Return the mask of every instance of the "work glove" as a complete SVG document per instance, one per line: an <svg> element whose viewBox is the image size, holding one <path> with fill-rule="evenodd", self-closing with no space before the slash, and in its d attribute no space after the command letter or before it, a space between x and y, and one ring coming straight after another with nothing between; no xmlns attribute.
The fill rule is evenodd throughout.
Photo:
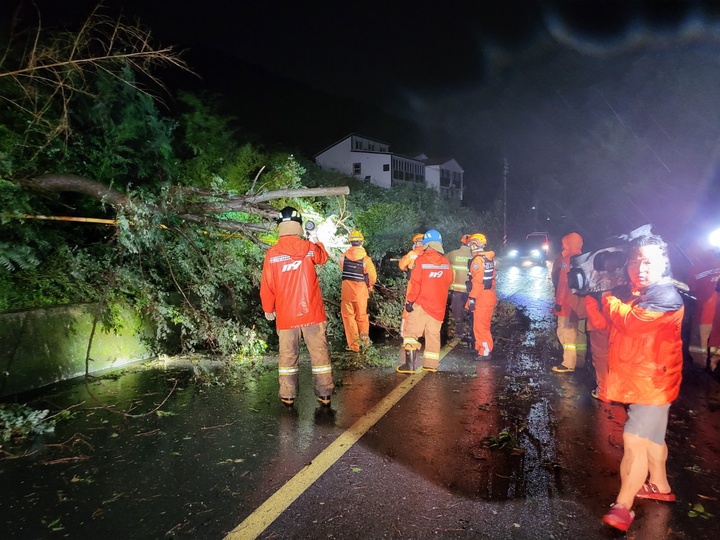
<svg viewBox="0 0 720 540"><path fill-rule="evenodd" d="M407 302L405 306L405 310L409 313L413 311L413 302Z"/></svg>
<svg viewBox="0 0 720 540"><path fill-rule="evenodd" d="M265 318L269 321L274 321L276 318L276 313L274 312L270 313L266 312L264 314Z"/></svg>
<svg viewBox="0 0 720 540"><path fill-rule="evenodd" d="M468 309L470 312L474 312L476 308L476 299L474 298L469 298L468 301Z"/></svg>

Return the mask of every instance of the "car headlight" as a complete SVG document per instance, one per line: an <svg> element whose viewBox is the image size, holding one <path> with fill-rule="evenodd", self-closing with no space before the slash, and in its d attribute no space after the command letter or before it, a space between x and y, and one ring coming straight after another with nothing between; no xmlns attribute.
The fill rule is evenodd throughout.
<svg viewBox="0 0 720 540"><path fill-rule="evenodd" d="M711 232L708 238L710 245L715 248L720 248L720 228L718 228Z"/></svg>
<svg viewBox="0 0 720 540"><path fill-rule="evenodd" d="M518 253L518 251L514 249L508 252L508 256L513 257L517 257Z"/></svg>
<svg viewBox="0 0 720 540"><path fill-rule="evenodd" d="M539 257L540 255L540 251L536 249L532 250L531 249L530 255L533 257Z"/></svg>

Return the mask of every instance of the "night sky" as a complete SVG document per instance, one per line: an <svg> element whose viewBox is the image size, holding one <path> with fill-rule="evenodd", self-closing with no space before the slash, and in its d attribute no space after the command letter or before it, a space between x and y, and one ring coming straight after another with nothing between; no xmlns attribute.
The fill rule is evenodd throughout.
<svg viewBox="0 0 720 540"><path fill-rule="evenodd" d="M506 160L513 218L520 228L576 229L596 234L621 232L650 221L678 236L720 217L718 209L720 142L720 6L717 2L480 0L467 2L379 2L283 1L233 2L227 1L105 0L106 10L146 24L162 44L178 44L208 87L223 80L234 96L251 86L264 119L247 117L248 127L300 149L309 156L351 131L382 140L399 152L424 152L434 157L455 157L466 171L467 201L481 210L502 196L503 165ZM622 192L623 204L608 213L607 223L583 224L588 208L569 209L569 202L582 197L583 186L599 186ZM81 0L37 0L47 26L84 18L96 2Z"/></svg>

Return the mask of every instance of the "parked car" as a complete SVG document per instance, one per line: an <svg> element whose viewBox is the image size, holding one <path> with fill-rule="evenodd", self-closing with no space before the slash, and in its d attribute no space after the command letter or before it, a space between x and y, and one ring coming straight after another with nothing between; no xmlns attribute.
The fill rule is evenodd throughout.
<svg viewBox="0 0 720 540"><path fill-rule="evenodd" d="M520 265L544 265L548 259L549 241L547 233L541 232L533 232L528 234L524 240L509 246L506 252L507 259L513 264Z"/></svg>

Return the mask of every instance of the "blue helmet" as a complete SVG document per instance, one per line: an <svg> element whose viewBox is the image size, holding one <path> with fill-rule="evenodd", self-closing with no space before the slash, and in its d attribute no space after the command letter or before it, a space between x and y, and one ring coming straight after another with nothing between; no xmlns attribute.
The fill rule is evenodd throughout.
<svg viewBox="0 0 720 540"><path fill-rule="evenodd" d="M436 229L431 229L426 232L423 237L422 241L422 245L424 246L431 242L437 242L442 243L442 238L440 233Z"/></svg>

